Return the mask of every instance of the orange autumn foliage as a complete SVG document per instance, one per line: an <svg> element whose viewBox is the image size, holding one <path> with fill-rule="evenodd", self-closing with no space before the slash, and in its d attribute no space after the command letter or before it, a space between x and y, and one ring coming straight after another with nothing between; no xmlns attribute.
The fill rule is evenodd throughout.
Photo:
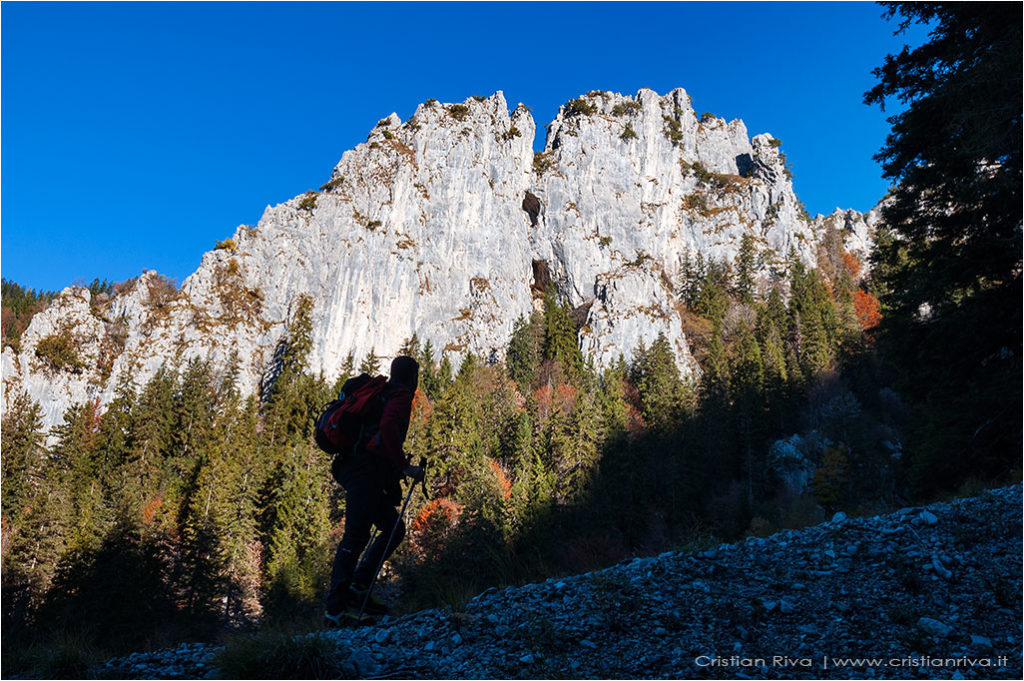
<svg viewBox="0 0 1024 681"><path fill-rule="evenodd" d="M877 326L881 319L880 303L876 297L870 293L861 289L857 289L853 295L853 300L856 313L863 329L867 330Z"/></svg>
<svg viewBox="0 0 1024 681"><path fill-rule="evenodd" d="M555 399L557 400L558 408L564 413L568 413L573 409L577 395L577 389L571 385L561 384L555 390Z"/></svg>
<svg viewBox="0 0 1024 681"><path fill-rule="evenodd" d="M163 504L162 498L156 498L145 507L143 511L143 521L147 523L152 523L157 513Z"/></svg>
<svg viewBox="0 0 1024 681"><path fill-rule="evenodd" d="M861 270L861 263L855 256L847 252L843 251L841 254L843 265L846 270L855 281L859 278Z"/></svg>
<svg viewBox="0 0 1024 681"><path fill-rule="evenodd" d="M464 506L446 497L440 497L429 502L416 516L409 527L409 550L418 560L439 549L445 542L448 536L455 527L463 510Z"/></svg>
<svg viewBox="0 0 1024 681"><path fill-rule="evenodd" d="M433 410L433 404L423 391L417 388L412 402L412 412L416 418L425 423L429 421Z"/></svg>
<svg viewBox="0 0 1024 681"><path fill-rule="evenodd" d="M498 462L492 459L488 459L489 465L496 478L498 483L502 490L502 497L507 500L510 499L512 491L512 485L507 475Z"/></svg>
<svg viewBox="0 0 1024 681"><path fill-rule="evenodd" d="M538 416L542 419L546 419L550 413L552 405L552 389L550 384L543 385L534 392L533 397L537 405Z"/></svg>

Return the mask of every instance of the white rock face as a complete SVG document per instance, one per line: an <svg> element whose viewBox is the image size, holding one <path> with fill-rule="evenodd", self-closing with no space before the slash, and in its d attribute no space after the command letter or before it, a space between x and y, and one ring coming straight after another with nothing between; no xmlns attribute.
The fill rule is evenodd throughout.
<svg viewBox="0 0 1024 681"><path fill-rule="evenodd" d="M423 103L406 123L393 113L370 132L367 142L344 154L324 189L267 209L256 227L240 226L232 239L207 254L177 293L167 291L156 273L146 272L131 290L97 306L84 289L67 288L51 307L34 318L17 353L9 347L2 352L5 394L19 385L44 406L46 425L58 425L67 406L88 399L108 403L123 376L142 386L163 363L207 356L220 366L237 356L243 392L257 391L301 295L313 299L314 342L310 364L329 378L337 375L347 355L392 357L412 334L455 359L466 352L502 357L515 321L535 309L535 271L548 271L554 284L574 307L588 306L580 346L602 366L665 333L685 374L699 372L684 338L675 296L685 255L734 260L743 234L752 234L765 254L762 278L766 282L792 248L810 265L827 222L836 225L853 248L868 252L874 217L849 211L809 220L797 199L771 135L749 138L742 121L698 120L683 89L661 96L646 88L633 97L595 92L562 109L550 127L543 154L534 159L535 123L522 104L510 113L502 93L457 104ZM77 372L55 370L35 355L39 341L56 332L74 336L85 367Z"/></svg>

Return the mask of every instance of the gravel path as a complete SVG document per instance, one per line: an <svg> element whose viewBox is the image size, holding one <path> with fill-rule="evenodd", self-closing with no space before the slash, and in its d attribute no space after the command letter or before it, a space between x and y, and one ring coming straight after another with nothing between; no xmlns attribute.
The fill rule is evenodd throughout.
<svg viewBox="0 0 1024 681"><path fill-rule="evenodd" d="M848 519L841 514L823 525L720 546L698 554L669 553L631 561L590 573L479 594L460 612L429 610L385 621L375 628L311 633L335 642L338 675L396 678L1021 678L1022 492L1019 484L970 498L906 509L879 517ZM108 661L97 675L137 678L219 678L212 661L218 648L196 644Z"/></svg>

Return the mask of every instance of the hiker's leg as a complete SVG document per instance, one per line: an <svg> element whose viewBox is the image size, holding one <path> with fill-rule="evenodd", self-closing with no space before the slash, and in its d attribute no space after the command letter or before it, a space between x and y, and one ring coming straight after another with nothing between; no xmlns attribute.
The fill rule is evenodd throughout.
<svg viewBox="0 0 1024 681"><path fill-rule="evenodd" d="M345 530L336 552L332 566L331 587L328 597L328 609L334 611L341 609L350 582L360 555L369 541L371 529L377 508L379 495L373 476L367 471L356 471L346 476L346 493Z"/></svg>
<svg viewBox="0 0 1024 681"><path fill-rule="evenodd" d="M388 499L383 498L377 508L373 523L379 532L378 536L366 551L353 576L353 582L366 587L373 578L375 572L381 564L385 560L392 554L404 537L406 529L404 522L399 516L399 510L389 503ZM393 536L389 544L388 540L392 533L394 529Z"/></svg>

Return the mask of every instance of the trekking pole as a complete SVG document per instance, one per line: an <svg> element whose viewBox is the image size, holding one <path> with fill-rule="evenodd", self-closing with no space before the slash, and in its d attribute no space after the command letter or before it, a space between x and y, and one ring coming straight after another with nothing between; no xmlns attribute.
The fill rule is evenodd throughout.
<svg viewBox="0 0 1024 681"><path fill-rule="evenodd" d="M392 529L384 548L383 554L365 595L359 613L359 619L361 620L371 597L379 574L387 557L388 552L388 548L393 540L398 527L402 520L408 504L416 488L416 482L414 479L405 497L399 516ZM420 482L425 482L425 476L426 460L424 456L420 461L420 466L424 472L424 479ZM424 483L423 488L425 494L426 490Z"/></svg>

